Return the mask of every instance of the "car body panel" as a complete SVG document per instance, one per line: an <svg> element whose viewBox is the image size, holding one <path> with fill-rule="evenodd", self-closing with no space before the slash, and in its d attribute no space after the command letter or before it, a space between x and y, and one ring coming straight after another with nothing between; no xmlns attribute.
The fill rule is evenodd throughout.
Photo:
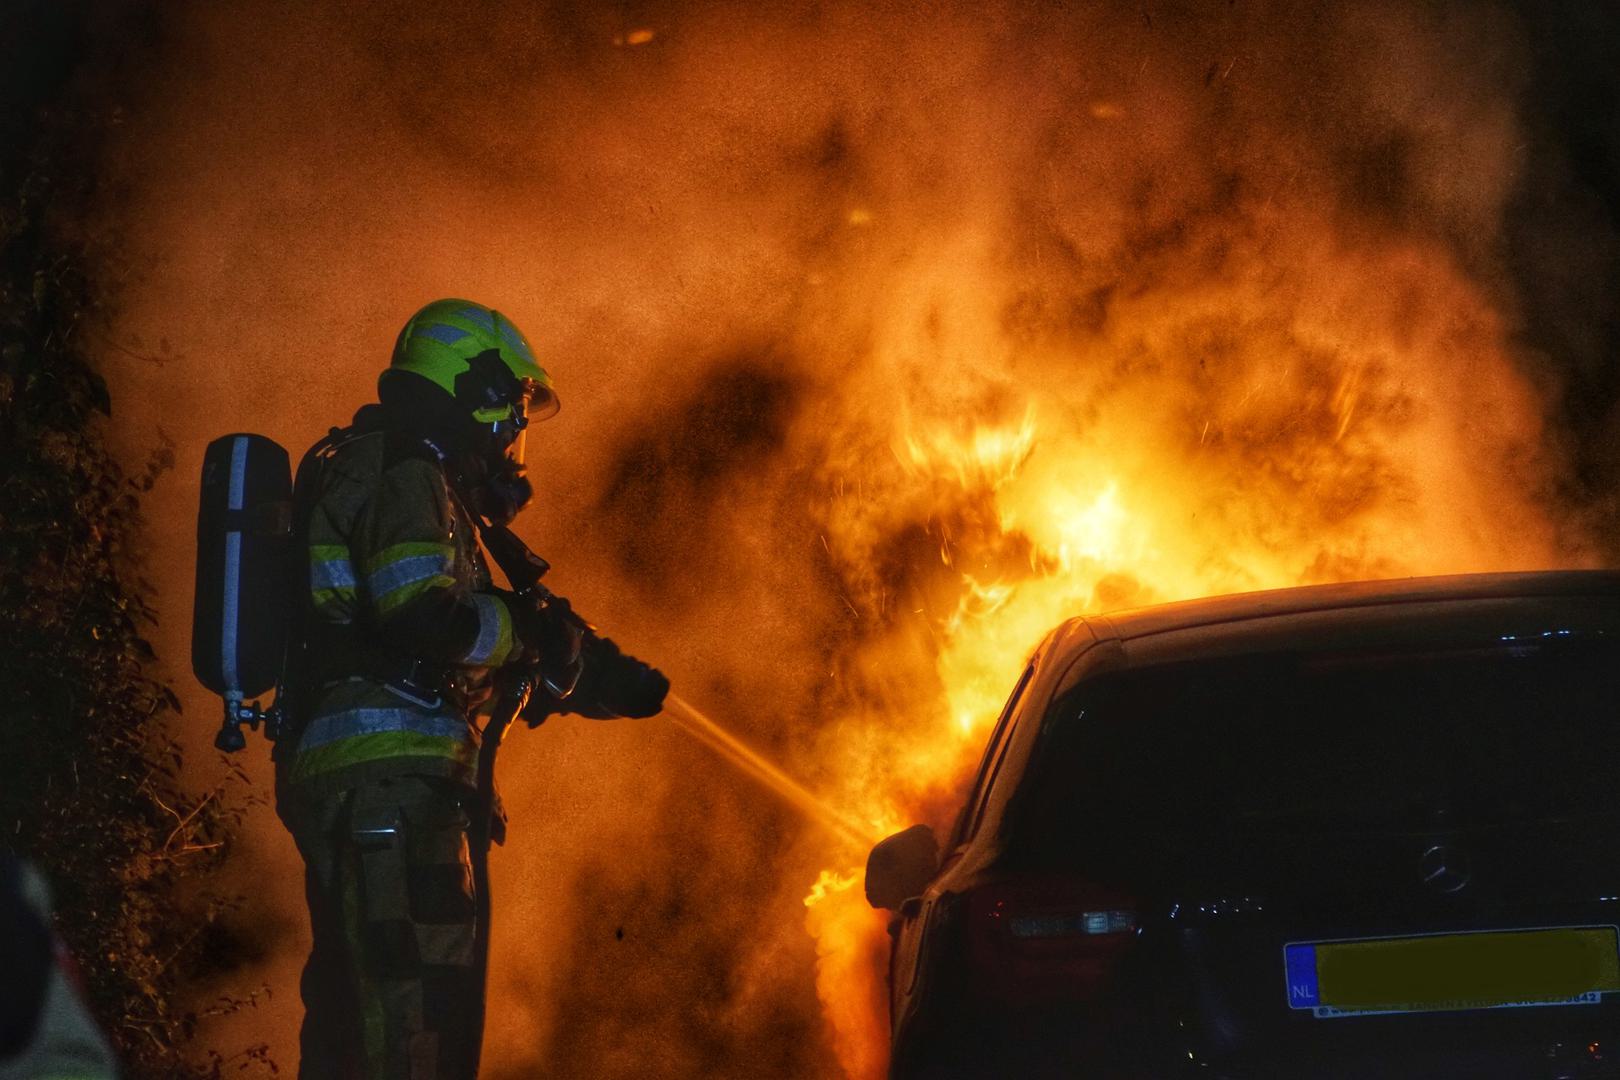
<svg viewBox="0 0 1620 1080"><path fill-rule="evenodd" d="M1053 1060L1102 1062L1096 1075L1350 1076L1445 1075L1453 1066L1482 1075L1608 1075L1603 1047L1620 1052L1620 1003L1433 1014L1325 1019L1289 1008L1279 964L1287 941L1620 922L1620 831L1578 821L1527 828L1462 826L1439 815L1360 832L1278 835L1252 851L1240 848L1210 853L1205 866L1194 849L1165 855L1178 883L1166 909L1144 912L1136 974L1158 1011L1135 1032L1095 1025L1078 1011L996 1017L1014 1046L1056 1037L1067 1046ZM974 990L952 974L961 943L961 897L1007 874L1011 857L1004 833L1016 791L1060 699L1105 677L1284 653L1327 661L1412 652L1534 649L1548 642L1620 637L1620 572L1570 571L1358 583L1224 597L1067 621L1034 650L1030 680L1008 721L998 767L983 771L970 798L984 805L976 831L959 824L935 880L895 918L891 999L896 1075L984 1075L955 1049L955 1073L928 1049L956 1033L936 1015ZM1472 858L1470 887L1451 895L1424 884L1424 853L1447 844ZM975 1013L996 1014L996 1001L974 998ZM1388 1057L1395 1042L1407 1048L1399 1061ZM1357 891L1345 882L1379 883Z"/></svg>
<svg viewBox="0 0 1620 1080"><path fill-rule="evenodd" d="M1239 624L1299 615L1424 603L1446 605L1463 600L1531 601L1540 598L1577 597L1607 597L1620 600L1620 572L1603 570L1568 570L1460 575L1338 583L1219 596L1107 613L1100 621L1105 621L1122 640L1145 638L1163 633L1208 627L1217 635L1233 631Z"/></svg>

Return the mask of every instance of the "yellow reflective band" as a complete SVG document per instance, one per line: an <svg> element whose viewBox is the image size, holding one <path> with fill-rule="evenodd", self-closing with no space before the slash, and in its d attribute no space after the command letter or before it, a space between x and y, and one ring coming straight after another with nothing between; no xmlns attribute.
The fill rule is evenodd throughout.
<svg viewBox="0 0 1620 1080"><path fill-rule="evenodd" d="M309 550L309 580L312 603L316 611L329 621L346 623L350 620L357 597L357 581L348 546L338 544L311 544Z"/></svg>
<svg viewBox="0 0 1620 1080"><path fill-rule="evenodd" d="M456 582L450 573L454 558L454 549L450 545L431 542L407 542L390 546L379 553L371 562L366 575L366 585L379 612L385 615L433 588L453 587Z"/></svg>
<svg viewBox="0 0 1620 1080"><path fill-rule="evenodd" d="M330 621L350 622L349 616L356 597L355 590L331 589L329 590L312 590L311 599L315 609Z"/></svg>
<svg viewBox="0 0 1620 1080"><path fill-rule="evenodd" d="M497 667L509 659L514 649L514 637L511 616L504 602L496 596L476 592L470 597L477 611L479 619L479 634L473 646L462 660L469 665L484 667Z"/></svg>
<svg viewBox="0 0 1620 1080"><path fill-rule="evenodd" d="M379 733L358 735L297 752L289 772L290 781L299 782L351 765L404 757L425 757L447 759L465 767L470 777L476 766L477 748L469 737L452 738L409 731L391 731Z"/></svg>
<svg viewBox="0 0 1620 1080"><path fill-rule="evenodd" d="M347 590L351 595L358 584L347 547L339 545L312 545L310 549L310 582L312 591L317 592L328 590Z"/></svg>

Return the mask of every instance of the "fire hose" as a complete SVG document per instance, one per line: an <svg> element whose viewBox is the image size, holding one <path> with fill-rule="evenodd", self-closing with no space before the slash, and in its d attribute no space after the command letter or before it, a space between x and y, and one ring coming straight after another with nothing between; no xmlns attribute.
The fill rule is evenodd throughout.
<svg viewBox="0 0 1620 1080"><path fill-rule="evenodd" d="M528 672L519 672L497 688L497 705L484 727L477 761L475 806L469 830L469 845L472 868L475 908L474 954L478 992L476 996L477 1015L471 1076L477 1074L485 1021L492 910L489 874L489 854L492 843L495 808L494 770L497 753L506 730L527 706L533 691L533 682Z"/></svg>

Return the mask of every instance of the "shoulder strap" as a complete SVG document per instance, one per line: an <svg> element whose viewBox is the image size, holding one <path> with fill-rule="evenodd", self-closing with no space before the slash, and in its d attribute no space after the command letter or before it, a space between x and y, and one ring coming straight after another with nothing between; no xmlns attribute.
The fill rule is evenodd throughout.
<svg viewBox="0 0 1620 1080"><path fill-rule="evenodd" d="M310 524L323 487L323 474L337 454L347 445L380 429L380 416L376 406L362 407L348 427L333 427L304 454L295 473L292 504L293 552L287 585L295 599L288 631L288 642L277 699L278 716L274 757L279 760L296 745L313 703L319 680L318 670L324 657L313 654L329 652L333 643L324 641L313 647L311 637L316 627L311 604L309 545Z"/></svg>
<svg viewBox="0 0 1620 1080"><path fill-rule="evenodd" d="M442 456L430 441L422 437L409 434L392 429L385 429L384 436L383 467L386 469L404 460L420 460L432 464L442 472L446 471Z"/></svg>

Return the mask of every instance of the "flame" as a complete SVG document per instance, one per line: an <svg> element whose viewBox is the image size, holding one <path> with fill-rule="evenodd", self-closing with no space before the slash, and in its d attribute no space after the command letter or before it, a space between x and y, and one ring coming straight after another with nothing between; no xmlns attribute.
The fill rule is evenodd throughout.
<svg viewBox="0 0 1620 1080"><path fill-rule="evenodd" d="M823 870L804 901L805 907L813 907L835 893L841 893L849 889L862 880L862 876L858 871L841 875L830 870Z"/></svg>
<svg viewBox="0 0 1620 1080"><path fill-rule="evenodd" d="M960 316L955 336L935 330L930 346L891 341L897 356L873 367L894 383L871 396L898 406L865 418L879 430L891 425L888 464L863 451L838 459L823 541L868 612L891 608L883 552L895 536L923 521L943 578L856 662L876 667L920 651L938 689L895 711L857 709L836 726L847 733L830 751L846 778L840 806L886 832L920 819L944 828L1029 649L1067 616L1166 600L1338 579L1544 565L1555 558L1541 534L1491 519L1503 505L1514 520L1534 519L1520 495L1505 494L1501 476L1471 458L1464 430L1479 422L1509 429L1533 414L1533 397L1505 362L1473 367L1456 362L1455 343L1399 323L1371 286L1346 286L1335 268L1322 265L1314 288L1350 289L1359 315L1323 310L1294 295L1285 304L1242 283L1220 298L1187 294L1167 311L1125 306L1113 341L1062 366L1067 381L998 379L963 358L1000 355L1016 366L1002 334L974 316L975 294L964 285L951 294ZM835 1050L848 1077L881 1076L887 1047L884 969L887 917L861 903L860 867L841 863L825 868L805 899L807 928L817 942L817 986ZM1444 264L1392 250L1383 269L1415 284L1419 265L1429 292L1469 312L1486 347L1500 359L1506 347L1489 305ZM1186 392L1205 360L1188 352L1188 334L1216 317L1224 322L1230 371L1195 395ZM951 395L917 390L923 360L945 367L948 382L977 386L987 410L964 422ZM1101 380L1114 352L1135 350L1141 370L1117 384ZM941 284L925 280L895 286L898 307ZM963 256L946 258L962 280Z"/></svg>
<svg viewBox="0 0 1620 1080"><path fill-rule="evenodd" d="M958 596L955 608L938 621L937 667L944 696L943 717L902 753L906 768L901 806L886 800L864 807L865 814L891 832L907 819L901 807L926 804L936 789L951 785L971 764L1028 648L1060 618L1086 607L1108 569L1140 564L1152 549L1152 521L1128 505L1118 480L1101 471L1069 468L1042 470L1034 467L1039 431L1031 408L1012 425L974 424L966 431L943 429L904 432L896 456L912 483L979 494L993 503L996 539L1025 538L1023 565L983 579L952 553L958 545L947 534L941 542L941 564L958 569ZM825 868L805 899L808 931L817 939L817 984L839 1059L849 1077L881 1076L886 1057L884 982L871 954L884 955L889 941L881 931L889 916L867 908L856 885L864 875L861 867Z"/></svg>
<svg viewBox="0 0 1620 1080"><path fill-rule="evenodd" d="M1013 478L1034 449L1035 430L1032 416L1027 414L1018 426L988 426L974 423L965 436L949 431L903 432L899 441L905 453L896 455L913 476L941 475L952 478L961 486L983 485L996 490Z"/></svg>
<svg viewBox="0 0 1620 1080"><path fill-rule="evenodd" d="M1273 585L1587 562L1560 435L1540 430L1565 359L1528 354L1528 327L1556 312L1505 277L1515 193L1543 189L1560 208L1578 205L1521 117L1502 19L1436 18L1416 5L1285 5L1162 18L1126 4L940 6L922 21L901 5L833 4L790 19L774 4L568 11L466 51L460 15L338 20L296 4L250 18L200 4L153 53L162 93L118 127L119 265L164 267L126 283L119 328L153 338L186 327L185 355L166 365L108 363L126 446L188 416L182 447L240 428L301 448L368 395L402 317L427 295L469 295L510 308L576 390L537 452L558 483L529 528L583 605L738 730L736 738L694 713L686 730L815 823L788 853L730 802L695 799L686 757L617 725L558 729L514 748L507 795L536 807L500 861L523 886L501 893L489 1060L512 1074L577 1073L615 1047L658 1053L667 1075L712 1073L717 1045L756 1049L803 990L777 935L742 957L731 929L773 910L814 968L829 1040L849 1077L883 1071L885 916L866 907L855 842L924 820L943 833L1029 648L1069 615ZM646 907L668 945L607 965L587 946L614 906ZM191 489L180 483L152 492L153 551L188 550ZM467 78L427 89L413 65L377 65L405 30L412 55L463 57ZM1577 303L1599 262L1542 253L1530 263ZM715 964L729 964L725 1018L694 1037L693 1010ZM677 876L682 889L737 885L735 904L640 904ZM340 312L322 361L286 345L312 311ZM303 920L296 883L274 896L275 926ZM275 984L296 981L296 935L283 935ZM280 994L276 1041L291 1045L297 995ZM186 602L185 559L172 559L161 592ZM168 619L164 655L185 656L184 623ZM732 395L734 367L759 375L760 394ZM265 1016L244 1011L225 1022L264 1038ZM258 851L292 851L269 818ZM782 1072L822 1057L807 1046L782 1057Z"/></svg>
<svg viewBox="0 0 1620 1080"><path fill-rule="evenodd" d="M886 1033L880 1019L888 1014L881 977L873 978L874 967L883 963L888 940L882 932L883 921L868 906L858 885L864 873L857 869L845 872L823 871L804 902L808 910L806 926L816 941L816 978L835 1053L847 1074L853 1077L882 1076L887 1060Z"/></svg>

